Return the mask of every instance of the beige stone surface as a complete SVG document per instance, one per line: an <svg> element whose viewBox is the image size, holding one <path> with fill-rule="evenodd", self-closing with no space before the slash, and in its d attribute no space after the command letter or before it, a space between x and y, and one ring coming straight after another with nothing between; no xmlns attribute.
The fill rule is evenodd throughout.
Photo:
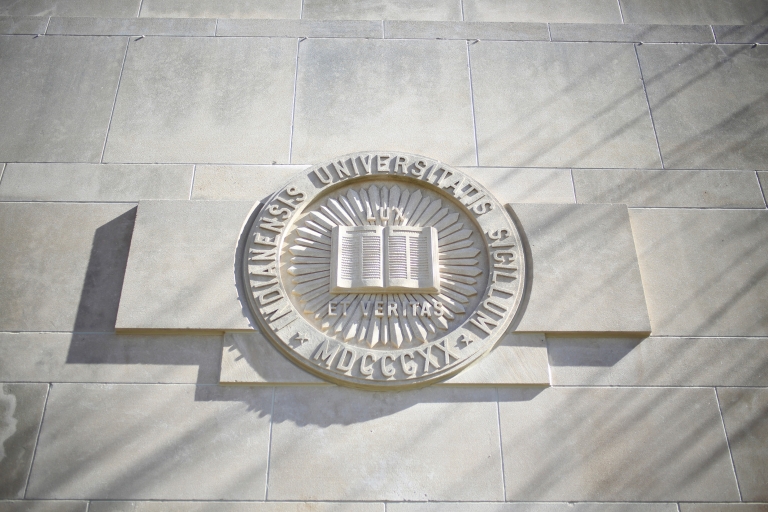
<svg viewBox="0 0 768 512"><path fill-rule="evenodd" d="M4 128L0 143L0 162L100 162L127 43L126 37L32 37L0 36L0 66L4 70L0 77L0 119L13 120L13 129ZM27 5L35 2L23 2L18 5Z"/></svg>
<svg viewBox="0 0 768 512"><path fill-rule="evenodd" d="M768 19L762 20L763 25L716 25L712 26L713 31L718 43L768 43Z"/></svg>
<svg viewBox="0 0 768 512"><path fill-rule="evenodd" d="M715 503L680 503L680 512L768 512L768 504L762 503L741 503L737 504Z"/></svg>
<svg viewBox="0 0 768 512"><path fill-rule="evenodd" d="M476 165L466 42L461 41L309 39L300 43L292 153L292 162L301 163L319 162L356 151L397 149L402 152L415 153L444 161L450 165Z"/></svg>
<svg viewBox="0 0 768 512"><path fill-rule="evenodd" d="M653 334L673 336L768 336L768 279L765 252L768 241L768 213L764 210L710 210L639 209L629 211Z"/></svg>
<svg viewBox="0 0 768 512"><path fill-rule="evenodd" d="M125 277L116 326L118 330L160 330L165 329L225 331L243 329L250 330L251 326L239 298L235 278L236 267L235 260L236 247L243 227L254 205L254 201L141 201L139 207Z"/></svg>
<svg viewBox="0 0 768 512"><path fill-rule="evenodd" d="M0 333L0 375L3 380L23 382L186 383L199 383L214 384L218 382L221 350L221 336L144 336L116 335L112 333Z"/></svg>
<svg viewBox="0 0 768 512"><path fill-rule="evenodd" d="M715 38L709 25L658 25L636 24L596 24L574 23L550 23L549 28L553 41L586 41L659 43L670 42L713 43Z"/></svg>
<svg viewBox="0 0 768 512"><path fill-rule="evenodd" d="M442 383L446 385L541 385L546 386L550 384L546 345L543 334L536 334L518 335L507 333L491 351L476 363Z"/></svg>
<svg viewBox="0 0 768 512"><path fill-rule="evenodd" d="M265 496L272 390L222 388L214 386L174 385L53 384L50 394L27 492L27 498L64 499L122 499L263 500Z"/></svg>
<svg viewBox="0 0 768 512"><path fill-rule="evenodd" d="M762 172L757 172L759 182L762 189L763 199L765 203L768 208L768 202L765 201L768 195L768 172Z"/></svg>
<svg viewBox="0 0 768 512"><path fill-rule="evenodd" d="M0 18L0 34L40 34L45 33L48 22L48 18L44 17L22 16L5 16Z"/></svg>
<svg viewBox="0 0 768 512"><path fill-rule="evenodd" d="M765 441L768 437L768 389L728 388L719 388L717 391L741 494L744 501L768 502L768 474L765 470L768 459L768 446Z"/></svg>
<svg viewBox="0 0 768 512"><path fill-rule="evenodd" d="M387 503L387 512L678 512L674 503L537 503L413 503Z"/></svg>
<svg viewBox="0 0 768 512"><path fill-rule="evenodd" d="M577 203L622 203L632 207L686 207L709 208L765 208L759 185L752 171L665 171L621 169L573 169L573 176Z"/></svg>
<svg viewBox="0 0 768 512"><path fill-rule="evenodd" d="M0 276L0 331L110 331L114 329L135 215L135 204L0 203Z"/></svg>
<svg viewBox="0 0 768 512"><path fill-rule="evenodd" d="M713 388L635 388L553 388L543 390L499 389L500 413L507 501L739 501L739 496Z"/></svg>
<svg viewBox="0 0 768 512"><path fill-rule="evenodd" d="M384 25L384 38L425 39L477 39L481 38L485 40L549 40L549 35L546 23L514 23L461 21L463 22L407 21L385 20Z"/></svg>
<svg viewBox="0 0 768 512"><path fill-rule="evenodd" d="M522 316L516 331L541 332L625 332L646 333L651 331L626 205L538 205L517 203L510 206L520 223L530 246L531 256L528 269L530 282L528 303L521 306Z"/></svg>
<svg viewBox="0 0 768 512"><path fill-rule="evenodd" d="M282 19L278 20L256 19L217 19L216 36L248 36L271 37L353 37L382 38L383 30L381 21L367 20L290 20Z"/></svg>
<svg viewBox="0 0 768 512"><path fill-rule="evenodd" d="M299 18L301 14L301 0L261 0L257 2L245 0L219 0L213 3L205 0L143 0L140 17L168 17L177 18L192 17L215 18L261 18L274 19Z"/></svg>
<svg viewBox="0 0 768 512"><path fill-rule="evenodd" d="M23 16L89 16L112 17L126 17L137 16L141 0L27 0L23 1L5 0L0 5L0 15Z"/></svg>
<svg viewBox="0 0 768 512"><path fill-rule="evenodd" d="M452 20L457 21L462 19L461 7L459 3L449 0L391 0L387 1L371 0L303 0L303 6L302 17L308 19L385 20Z"/></svg>
<svg viewBox="0 0 768 512"><path fill-rule="evenodd" d="M149 163L156 162L179 163L287 163L291 125L291 112L296 59L296 40L283 38L177 38L148 37L140 40L132 40L128 50L103 161L113 163Z"/></svg>
<svg viewBox="0 0 768 512"><path fill-rule="evenodd" d="M510 168L462 167L458 169L468 174L490 190L502 204L522 202L531 203L575 203L574 192L570 171L566 169L548 169L544 168L530 169Z"/></svg>
<svg viewBox="0 0 768 512"><path fill-rule="evenodd" d="M89 512L232 512L385 512L385 505L381 503L351 502L197 502L176 502L168 501L156 502L103 501L90 503Z"/></svg>
<svg viewBox="0 0 768 512"><path fill-rule="evenodd" d="M45 384L0 384L0 499L24 498L30 468L33 462L33 456L49 386Z"/></svg>
<svg viewBox="0 0 768 512"><path fill-rule="evenodd" d="M530 22L567 22L590 23L622 23L619 5L609 0L526 0L511 2L500 0L463 0L464 18L469 21L507 21Z"/></svg>
<svg viewBox="0 0 768 512"><path fill-rule="evenodd" d="M660 168L660 160L634 49L631 44L584 43L517 42L482 41L470 46L473 92L480 166L558 167L641 167Z"/></svg>
<svg viewBox="0 0 768 512"><path fill-rule="evenodd" d="M502 501L503 497L497 416L496 392L492 389L429 388L423 390L397 393L374 393L329 386L309 388L278 388L275 396L269 486L270 500L328 500L341 495L350 500ZM307 461L306 453L312 453L312 461Z"/></svg>
<svg viewBox="0 0 768 512"><path fill-rule="evenodd" d="M238 166L216 165L201 165L196 167L194 183L192 190L192 199L218 200L247 200L252 201L263 200L282 187L296 174L307 167L303 165L290 166L286 165L274 166L270 165Z"/></svg>
<svg viewBox="0 0 768 512"><path fill-rule="evenodd" d="M733 0L726 2L715 0L679 0L672 2L661 0L620 0L625 23L695 24L728 24L732 25L766 23L768 8L763 0Z"/></svg>
<svg viewBox="0 0 768 512"><path fill-rule="evenodd" d="M58 500L54 501L34 500L16 500L12 501L0 501L0 512L87 512L89 503L85 501L76 501Z"/></svg>
<svg viewBox="0 0 768 512"><path fill-rule="evenodd" d="M570 338L548 337L547 344L553 385L642 386L768 386L768 338L675 338L669 337L653 338Z"/></svg>
<svg viewBox="0 0 768 512"><path fill-rule="evenodd" d="M36 164L12 163L7 166L0 182L0 201L87 201L110 202L133 202L143 199L187 199L191 188L193 167L189 165L131 165L87 164Z"/></svg>
<svg viewBox="0 0 768 512"><path fill-rule="evenodd" d="M216 19L174 19L170 18L160 19L115 18L73 17L52 17L45 34L90 35L145 35L168 36L214 36L216 31Z"/></svg>

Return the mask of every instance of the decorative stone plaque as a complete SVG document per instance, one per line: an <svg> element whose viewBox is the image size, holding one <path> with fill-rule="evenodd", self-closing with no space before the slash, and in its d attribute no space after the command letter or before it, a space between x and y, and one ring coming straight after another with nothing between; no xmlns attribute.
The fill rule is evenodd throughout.
<svg viewBox="0 0 768 512"><path fill-rule="evenodd" d="M368 388L399 388L423 385L452 376L491 350L514 318L523 294L525 263L518 230L505 210L482 185L457 170L425 157L398 153L356 153L310 168L268 199L250 226L243 254L244 281L249 305L264 334L290 359L316 375L339 383Z"/></svg>

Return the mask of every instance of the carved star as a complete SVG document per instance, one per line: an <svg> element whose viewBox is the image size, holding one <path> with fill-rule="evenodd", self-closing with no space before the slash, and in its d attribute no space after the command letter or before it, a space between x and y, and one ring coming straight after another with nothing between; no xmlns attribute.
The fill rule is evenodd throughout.
<svg viewBox="0 0 768 512"><path fill-rule="evenodd" d="M302 333L296 333L293 338L300 342L301 346L302 345L307 342L311 340L310 339L306 334L307 333L300 332Z"/></svg>
<svg viewBox="0 0 768 512"><path fill-rule="evenodd" d="M459 342L463 342L465 345L465 347L474 342L474 340L468 337L465 337L465 335L461 335L457 341Z"/></svg>

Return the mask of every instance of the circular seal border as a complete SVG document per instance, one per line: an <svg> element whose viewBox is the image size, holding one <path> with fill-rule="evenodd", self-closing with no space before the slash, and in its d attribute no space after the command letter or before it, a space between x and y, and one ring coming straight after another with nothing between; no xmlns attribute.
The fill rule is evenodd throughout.
<svg viewBox="0 0 768 512"><path fill-rule="evenodd" d="M331 382L366 389L403 389L427 385L453 376L491 350L506 331L520 306L524 291L526 264L520 233L509 214L487 189L465 174L436 160L412 154L380 151L352 153L312 167L301 173L267 199L247 230L242 258L243 282L249 307L263 334L289 359L311 373ZM488 271L488 284L476 308L468 313L464 322L446 335L419 346L385 351L341 342L322 333L304 318L287 295L290 291L290 284L286 287L281 270L285 251L285 237L305 208L337 189L357 181L384 180L390 179L424 187L450 199L470 217L488 245L487 261L482 267Z"/></svg>

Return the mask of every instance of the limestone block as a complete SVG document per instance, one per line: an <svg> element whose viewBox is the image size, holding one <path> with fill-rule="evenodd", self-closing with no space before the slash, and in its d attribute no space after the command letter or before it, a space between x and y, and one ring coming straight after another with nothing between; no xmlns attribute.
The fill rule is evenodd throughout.
<svg viewBox="0 0 768 512"><path fill-rule="evenodd" d="M661 171L622 169L573 169L573 175L576 194L578 203L623 203L630 207L758 208L766 207L753 171L679 171L665 170Z"/></svg>
<svg viewBox="0 0 768 512"><path fill-rule="evenodd" d="M507 334L491 352L467 369L438 385L475 385L496 386L525 384L530 385L549 385L547 353L543 335L519 335ZM261 384L265 385L286 384L327 384L327 382L312 375L290 362L260 333L227 333L224 337L221 365L220 384Z"/></svg>
<svg viewBox="0 0 768 512"><path fill-rule="evenodd" d="M137 16L141 0L28 0L21 2L17 1L3 2L0 6L0 15L23 16L87 16L110 17L126 17Z"/></svg>
<svg viewBox="0 0 768 512"><path fill-rule="evenodd" d="M626 206L622 205L541 205L517 203L510 205L525 233L531 253L528 301L516 330L520 332L602 332L649 333L650 326L632 233Z"/></svg>
<svg viewBox="0 0 768 512"><path fill-rule="evenodd" d="M443 21L457 21L462 20L461 5L449 0L412 0L408 2L383 2L375 0L304 0L302 17L306 19L386 20L420 20Z"/></svg>
<svg viewBox="0 0 768 512"><path fill-rule="evenodd" d="M191 199L218 200L246 200L250 201L263 200L282 187L296 174L307 167L303 165L290 166L286 165L277 166L267 165L241 166L215 165L201 165L196 167Z"/></svg>
<svg viewBox="0 0 768 512"><path fill-rule="evenodd" d="M736 504L718 503L680 503L680 512L768 512L768 504L760 503L740 503Z"/></svg>
<svg viewBox="0 0 768 512"><path fill-rule="evenodd" d="M88 508L88 501L73 501L57 500L53 501L39 500L17 500L15 501L0 501L0 512L87 512Z"/></svg>
<svg viewBox="0 0 768 512"><path fill-rule="evenodd" d="M382 38L382 21L352 20L276 20L254 19L220 19L217 24L216 35L221 36L297 37L349 37Z"/></svg>
<svg viewBox="0 0 768 512"><path fill-rule="evenodd" d="M468 21L476 21L543 22L611 23L622 23L619 5L607 0L581 0L577 1L557 0L527 0L515 2L505 2L501 0L463 0L464 19Z"/></svg>
<svg viewBox="0 0 768 512"><path fill-rule="evenodd" d="M385 505L381 503L351 502L242 502L172 502L168 501L154 502L149 501L141 502L93 501L90 505L89 512L230 512L385 512Z"/></svg>
<svg viewBox="0 0 768 512"><path fill-rule="evenodd" d="M680 0L673 2L668 2L664 0L621 0L621 4L624 21L628 23L688 24L721 24L738 25L765 22L766 10L766 3L761 0L734 0L727 2L716 0Z"/></svg>
<svg viewBox="0 0 768 512"><path fill-rule="evenodd" d="M140 14L141 17L158 17L181 18L191 17L214 18L263 18L272 19L299 18L301 14L301 0L263 0L256 2L245 0L220 0L213 3L206 0L144 0Z"/></svg>
<svg viewBox="0 0 768 512"><path fill-rule="evenodd" d="M116 326L117 330L160 330L167 329L220 331L251 329L248 317L241 305L235 283L235 255L239 237L254 205L253 201L214 202L210 201L141 201L127 266Z"/></svg>
<svg viewBox="0 0 768 512"><path fill-rule="evenodd" d="M364 149L396 148L401 151L430 156L455 165L476 165L466 45L464 41L308 39L300 42L292 162L317 162ZM329 122L328 113L333 112L333 122ZM331 78L327 73L328 69L335 70Z"/></svg>
<svg viewBox="0 0 768 512"><path fill-rule="evenodd" d="M0 34L6 35L17 34L41 34L45 33L48 22L48 17L18 16L5 16L0 19Z"/></svg>
<svg viewBox="0 0 768 512"><path fill-rule="evenodd" d="M52 499L120 499L264 500L265 494L272 390L222 388L217 386L159 385L54 384L49 395L45 418L26 497Z"/></svg>
<svg viewBox="0 0 768 512"><path fill-rule="evenodd" d="M170 165L49 164L36 164L12 163L7 166L0 184L0 201L87 201L110 202L133 202L143 199L188 199L192 180L192 165Z"/></svg>
<svg viewBox="0 0 768 512"><path fill-rule="evenodd" d="M701 210L640 209L629 211L653 333L660 336L768 336L768 276L766 272L765 248L768 244L768 212L764 210Z"/></svg>
<svg viewBox="0 0 768 512"><path fill-rule="evenodd" d="M713 43L715 38L709 25L662 25L634 24L630 25L620 24L551 23L549 26L553 41L585 41L661 43L668 42Z"/></svg>
<svg viewBox="0 0 768 512"><path fill-rule="evenodd" d="M763 199L767 207L768 205L768 201L765 200L768 196L768 172L763 171L761 172L757 172L759 182L762 190Z"/></svg>
<svg viewBox="0 0 768 512"><path fill-rule="evenodd" d="M411 392L389 393L374 393L330 386L277 389L275 393L269 487L270 500L332 500L342 496L349 500L502 501L503 495L495 389L431 388ZM322 464L307 463L307 453Z"/></svg>
<svg viewBox="0 0 768 512"><path fill-rule="evenodd" d="M291 39L249 38L202 38L152 37L130 42L104 157L104 162L253 163L287 162L296 58L296 41Z"/></svg>
<svg viewBox="0 0 768 512"><path fill-rule="evenodd" d="M119 18L52 17L45 34L90 35L144 35L167 36L214 36L216 29L216 19L173 19L169 18L161 19Z"/></svg>
<svg viewBox="0 0 768 512"><path fill-rule="evenodd" d="M542 168L532 169L469 167L458 168L475 179L491 191L501 203L575 203L574 192L570 171L566 169L546 169Z"/></svg>
<svg viewBox="0 0 768 512"><path fill-rule="evenodd" d="M713 31L718 43L768 43L768 19L761 19L762 25L716 25L712 26Z"/></svg>
<svg viewBox="0 0 768 512"><path fill-rule="evenodd" d="M765 84L768 80L768 46L752 46L641 45L637 49L665 168L686 169L768 169L768 131L756 128L756 123L768 116L768 98L765 94ZM733 5L728 2L718 2L718 5Z"/></svg>
<svg viewBox="0 0 768 512"><path fill-rule="evenodd" d="M23 498L39 430L48 389L48 384L16 384L0 384L0 499L8 499Z"/></svg>
<svg viewBox="0 0 768 512"><path fill-rule="evenodd" d="M660 168L661 164L633 46L628 44L586 43L518 42L481 41L470 46L474 106L476 117L479 164L484 166Z"/></svg>
<svg viewBox="0 0 768 512"><path fill-rule="evenodd" d="M134 336L109 333L0 333L0 375L5 380L20 382L189 383L214 384L218 382L221 351L221 336Z"/></svg>
<svg viewBox="0 0 768 512"><path fill-rule="evenodd" d="M678 512L676 504L671 503L534 503L410 503L387 503L387 512Z"/></svg>
<svg viewBox="0 0 768 512"><path fill-rule="evenodd" d="M384 38L422 39L466 39L501 40L549 40L549 34L545 23L525 23L469 22L404 21L384 20Z"/></svg>
<svg viewBox="0 0 768 512"><path fill-rule="evenodd" d="M0 203L0 275L0 331L110 331L114 329L135 214L135 205L127 204Z"/></svg>
<svg viewBox="0 0 768 512"><path fill-rule="evenodd" d="M0 66L4 70L0 77L0 119L13 123L13 128L6 127L0 140L0 162L59 162L63 161L98 162L101 157L127 42L126 37L26 37L0 36ZM15 5L30 5L38 2L19 2Z"/></svg>
<svg viewBox="0 0 768 512"><path fill-rule="evenodd" d="M768 437L768 389L724 388L717 389L725 425L740 490L744 501L753 501L764 502L768 501L768 474L765 470L768 459L768 448L765 441Z"/></svg>
<svg viewBox="0 0 768 512"><path fill-rule="evenodd" d="M541 390L499 389L500 413L507 501L738 501L739 497L714 390L699 388L553 388Z"/></svg>
<svg viewBox="0 0 768 512"><path fill-rule="evenodd" d="M553 385L602 386L768 386L768 339L760 338L584 338L570 338L548 337L547 344Z"/></svg>

